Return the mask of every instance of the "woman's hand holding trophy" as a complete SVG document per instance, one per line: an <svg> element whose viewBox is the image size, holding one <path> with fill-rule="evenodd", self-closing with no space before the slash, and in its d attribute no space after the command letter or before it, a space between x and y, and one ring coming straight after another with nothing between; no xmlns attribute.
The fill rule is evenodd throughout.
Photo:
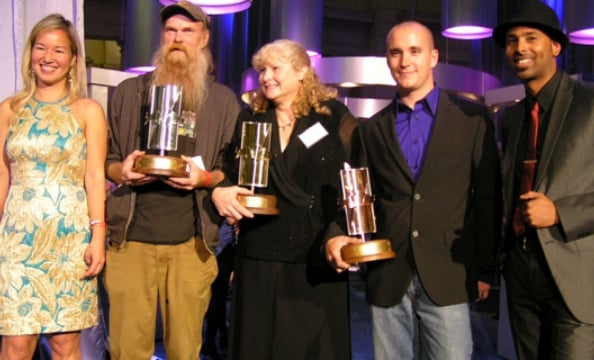
<svg viewBox="0 0 594 360"><path fill-rule="evenodd" d="M237 153L239 171L238 186L220 187L213 190L212 199L220 215L226 218L229 224L234 225L244 217L253 218L255 214L266 215L276 215L280 212L276 206L277 201L275 195L261 194L254 193L256 187L263 188L267 187L270 161L271 131L271 124L263 122L250 122L246 121L242 125L241 147Z"/></svg>

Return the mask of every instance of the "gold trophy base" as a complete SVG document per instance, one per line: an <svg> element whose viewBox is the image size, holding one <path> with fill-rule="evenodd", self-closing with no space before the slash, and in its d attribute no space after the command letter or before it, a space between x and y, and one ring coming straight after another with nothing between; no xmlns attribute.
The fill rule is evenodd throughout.
<svg viewBox="0 0 594 360"><path fill-rule="evenodd" d="M277 198L273 195L256 194L254 195L246 195L240 194L237 198L238 202L253 213L261 215L279 215L279 210L276 206L277 202Z"/></svg>
<svg viewBox="0 0 594 360"><path fill-rule="evenodd" d="M392 250L390 241L386 239L380 239L378 240L372 240L357 244L349 244L341 248L341 256L345 262L351 264L360 263L378 260L396 258L396 253Z"/></svg>
<svg viewBox="0 0 594 360"><path fill-rule="evenodd" d="M189 173L187 170L187 163L181 158L169 156L151 155L144 155L137 158L134 165L133 171L148 175L168 177L188 177Z"/></svg>

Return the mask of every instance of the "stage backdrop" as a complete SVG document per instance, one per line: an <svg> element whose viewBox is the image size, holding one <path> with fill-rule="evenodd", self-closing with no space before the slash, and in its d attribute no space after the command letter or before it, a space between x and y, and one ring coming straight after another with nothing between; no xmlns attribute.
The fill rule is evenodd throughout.
<svg viewBox="0 0 594 360"><path fill-rule="evenodd" d="M50 13L59 13L74 23L83 42L84 37L84 27L83 0L0 0L0 99L4 99L22 88L20 64L24 46L32 26L39 20Z"/></svg>

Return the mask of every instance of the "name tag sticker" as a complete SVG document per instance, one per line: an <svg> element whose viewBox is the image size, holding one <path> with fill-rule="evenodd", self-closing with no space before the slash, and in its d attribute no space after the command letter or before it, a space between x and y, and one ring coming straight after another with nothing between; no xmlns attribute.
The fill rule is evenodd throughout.
<svg viewBox="0 0 594 360"><path fill-rule="evenodd" d="M327 130L318 122L306 130L300 134L298 136L302 143L308 148L309 148L316 143L328 135Z"/></svg>
<svg viewBox="0 0 594 360"><path fill-rule="evenodd" d="M192 161L194 162L196 166L202 170L205 170L205 166L202 159L201 155L197 155L197 156L192 157Z"/></svg>

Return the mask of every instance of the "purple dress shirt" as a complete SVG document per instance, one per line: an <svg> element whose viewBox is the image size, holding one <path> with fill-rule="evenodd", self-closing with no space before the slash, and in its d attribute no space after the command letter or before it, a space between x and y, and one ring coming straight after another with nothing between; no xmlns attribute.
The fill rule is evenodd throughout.
<svg viewBox="0 0 594 360"><path fill-rule="evenodd" d="M402 151L415 181L417 180L423 165L423 161L429 139L435 118L439 95L439 89L436 85L425 98L417 102L412 109L401 102L398 96L396 97L397 109L395 119L395 130Z"/></svg>

